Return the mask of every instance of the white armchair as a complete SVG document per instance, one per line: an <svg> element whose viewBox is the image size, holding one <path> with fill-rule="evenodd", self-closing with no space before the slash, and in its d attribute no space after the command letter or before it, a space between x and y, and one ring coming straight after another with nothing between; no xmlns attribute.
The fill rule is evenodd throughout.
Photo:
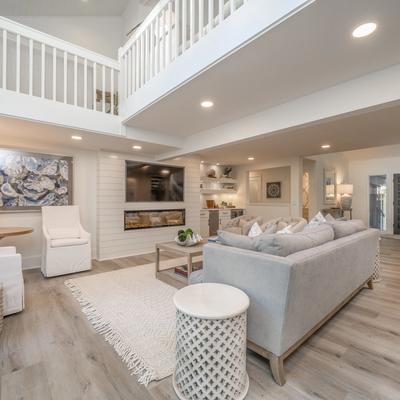
<svg viewBox="0 0 400 400"><path fill-rule="evenodd" d="M22 311L24 308L24 285L22 271L21 255L16 253L15 247L0 247L0 283L3 287L3 311L4 315L7 315Z"/></svg>
<svg viewBox="0 0 400 400"><path fill-rule="evenodd" d="M42 207L42 223L43 237L42 265L41 269L44 276L49 277L73 273L91 269L91 247L90 234L83 229L80 222L79 210L78 206L53 206L49 207Z"/></svg>

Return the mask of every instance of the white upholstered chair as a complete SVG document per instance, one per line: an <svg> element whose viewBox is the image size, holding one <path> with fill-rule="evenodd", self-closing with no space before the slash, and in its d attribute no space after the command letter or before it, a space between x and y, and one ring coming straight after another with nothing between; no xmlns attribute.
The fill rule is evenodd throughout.
<svg viewBox="0 0 400 400"><path fill-rule="evenodd" d="M79 210L78 206L52 206L50 207L42 207L43 250L42 253L42 272L44 276L49 277L73 273L91 269L91 247L90 234L83 229L80 222Z"/></svg>
<svg viewBox="0 0 400 400"><path fill-rule="evenodd" d="M21 255L16 253L15 247L0 247L0 283L3 288L3 314L7 315L22 311L24 308L24 285L22 272Z"/></svg>

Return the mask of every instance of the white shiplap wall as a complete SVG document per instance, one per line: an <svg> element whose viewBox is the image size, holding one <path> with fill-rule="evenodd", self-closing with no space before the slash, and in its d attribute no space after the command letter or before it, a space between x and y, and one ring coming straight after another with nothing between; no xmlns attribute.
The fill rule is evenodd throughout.
<svg viewBox="0 0 400 400"><path fill-rule="evenodd" d="M200 160L196 158L182 158L178 160L174 160L171 164L185 167L185 201L168 203L159 202L125 203L125 160L134 158L121 155L111 155L105 152L100 152L98 161L97 218L97 242L98 259L102 260L146 253L153 252L156 242L173 240L179 227L168 227L139 230L124 231L124 210L141 210L186 208L186 224L197 232L200 228L200 167Z"/></svg>

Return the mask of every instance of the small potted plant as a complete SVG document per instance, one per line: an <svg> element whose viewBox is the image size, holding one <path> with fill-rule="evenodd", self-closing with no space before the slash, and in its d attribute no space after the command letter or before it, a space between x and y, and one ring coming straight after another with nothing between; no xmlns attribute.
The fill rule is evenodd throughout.
<svg viewBox="0 0 400 400"><path fill-rule="evenodd" d="M194 233L192 229L188 228L189 229L183 230L184 229L179 230L177 235L175 239L175 241L178 245L185 246L191 246L195 245L201 241L202 241L202 237L198 234Z"/></svg>

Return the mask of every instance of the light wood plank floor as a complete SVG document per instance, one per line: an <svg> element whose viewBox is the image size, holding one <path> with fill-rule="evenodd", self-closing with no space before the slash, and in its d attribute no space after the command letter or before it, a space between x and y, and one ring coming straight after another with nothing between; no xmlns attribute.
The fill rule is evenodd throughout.
<svg viewBox="0 0 400 400"><path fill-rule="evenodd" d="M79 306L63 283L67 277L44 279L38 269L24 272L26 295L26 308L24 312L6 318L3 332L0 338L0 379L1 400L21 399L64 400L175 399L170 379L151 384L149 389L139 385L113 350L92 328L80 310ZM400 240L383 239L382 246L383 281L375 285L375 291L364 290L285 362L287 384L282 388L274 383L265 360L249 351L248 370L251 381L247 400L262 399L311 399L356 400L400 399ZM154 254L104 262L94 262L93 270L79 276L150 263L154 261ZM163 258L173 257L167 254Z"/></svg>

